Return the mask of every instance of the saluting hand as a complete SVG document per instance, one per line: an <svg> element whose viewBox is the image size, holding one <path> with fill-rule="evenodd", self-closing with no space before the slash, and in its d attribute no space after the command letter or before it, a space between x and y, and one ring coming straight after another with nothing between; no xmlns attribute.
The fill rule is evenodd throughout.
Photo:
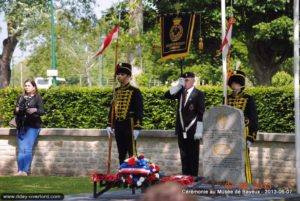
<svg viewBox="0 0 300 201"><path fill-rule="evenodd" d="M184 87L185 85L185 79L181 77L181 78L178 79L178 84L177 85L181 87Z"/></svg>
<svg viewBox="0 0 300 201"><path fill-rule="evenodd" d="M179 78L177 84L178 85L173 86L170 90L170 94L172 95L178 93L176 92L180 91L181 88L185 86L185 82L184 78Z"/></svg>

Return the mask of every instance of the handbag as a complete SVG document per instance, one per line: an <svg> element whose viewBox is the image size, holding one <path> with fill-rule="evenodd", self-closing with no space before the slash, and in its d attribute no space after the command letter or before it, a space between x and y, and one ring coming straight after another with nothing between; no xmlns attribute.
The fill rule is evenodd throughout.
<svg viewBox="0 0 300 201"><path fill-rule="evenodd" d="M9 121L9 125L12 127L17 127L16 118L15 117Z"/></svg>

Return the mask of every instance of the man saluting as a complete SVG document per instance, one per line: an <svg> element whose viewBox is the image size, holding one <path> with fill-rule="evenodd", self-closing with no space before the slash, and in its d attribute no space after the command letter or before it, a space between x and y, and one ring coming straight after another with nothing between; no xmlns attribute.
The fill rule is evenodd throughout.
<svg viewBox="0 0 300 201"><path fill-rule="evenodd" d="M194 73L190 72L185 72L178 81L178 84L165 93L165 97L171 99L178 99L178 103L176 121L176 126L175 133L178 137L178 143L180 151L181 160L182 166L182 174L185 175L198 176L199 158L199 141L202 136L203 128L202 120L205 109L205 102L204 93L194 87L195 79Z"/></svg>

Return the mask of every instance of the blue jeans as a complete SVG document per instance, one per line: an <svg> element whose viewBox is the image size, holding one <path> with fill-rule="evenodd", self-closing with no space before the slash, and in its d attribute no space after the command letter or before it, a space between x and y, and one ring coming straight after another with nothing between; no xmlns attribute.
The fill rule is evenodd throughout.
<svg viewBox="0 0 300 201"><path fill-rule="evenodd" d="M28 172L32 161L32 153L33 147L39 134L40 128L35 128L26 127L19 129L17 132L18 154L17 162L18 164L18 171L21 171Z"/></svg>

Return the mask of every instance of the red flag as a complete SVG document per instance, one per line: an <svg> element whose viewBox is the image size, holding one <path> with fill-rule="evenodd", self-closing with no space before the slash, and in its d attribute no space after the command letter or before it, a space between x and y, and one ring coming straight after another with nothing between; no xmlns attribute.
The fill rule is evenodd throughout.
<svg viewBox="0 0 300 201"><path fill-rule="evenodd" d="M117 38L118 36L118 32L120 25L116 25L114 29L112 29L112 30L107 37L106 37L101 46L97 52L94 56L95 57L101 55L106 48L111 42L113 38Z"/></svg>
<svg viewBox="0 0 300 201"><path fill-rule="evenodd" d="M231 39L232 29L234 21L234 16L230 16L232 17L229 19L226 31L225 36L222 42L221 46L218 51L219 54L221 54L223 49L224 49L224 53L226 56L229 52L230 47L231 43Z"/></svg>

